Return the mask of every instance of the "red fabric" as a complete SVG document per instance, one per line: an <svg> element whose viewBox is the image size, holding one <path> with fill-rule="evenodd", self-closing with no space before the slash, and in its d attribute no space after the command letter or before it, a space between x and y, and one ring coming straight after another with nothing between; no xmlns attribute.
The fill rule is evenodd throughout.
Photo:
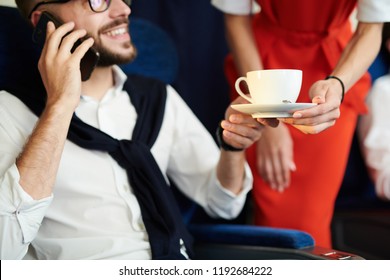
<svg viewBox="0 0 390 280"><path fill-rule="evenodd" d="M293 228L308 231L315 239L318 246L331 247L330 224L333 214L334 202L341 184L347 161L351 142L358 114L366 111L364 100L371 83L367 73L355 86L348 91L341 107L341 116L333 127L317 135L306 135L290 126L289 127L294 143L294 159L298 170L292 173L292 181L290 187L281 194L272 190L261 178L258 174L255 167L255 145L247 151L248 160L252 168L255 178L253 194L255 203L255 223L261 225ZM325 1L313 0L258 0L262 12L254 16L253 21L254 32L263 64L265 69L280 68L294 68L303 70L303 79L302 88L297 102L310 102L308 91L311 85L316 81L324 78L331 73L352 34L349 21L349 16L356 4L356 0L329 0ZM231 89L231 97L236 98L234 86L237 75L232 58L228 56L226 60L226 73Z"/></svg>

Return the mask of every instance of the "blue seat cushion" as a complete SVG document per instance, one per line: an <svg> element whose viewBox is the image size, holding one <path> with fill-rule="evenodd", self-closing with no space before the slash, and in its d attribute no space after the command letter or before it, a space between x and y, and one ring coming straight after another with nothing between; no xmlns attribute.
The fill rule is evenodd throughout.
<svg viewBox="0 0 390 280"><path fill-rule="evenodd" d="M206 224L204 225L198 224L189 225L189 229L194 238L197 242L201 242L223 244L233 244L247 246L257 246L282 248L301 249L315 246L314 245L314 239L307 233L298 230L284 229L250 225L216 224Z"/></svg>

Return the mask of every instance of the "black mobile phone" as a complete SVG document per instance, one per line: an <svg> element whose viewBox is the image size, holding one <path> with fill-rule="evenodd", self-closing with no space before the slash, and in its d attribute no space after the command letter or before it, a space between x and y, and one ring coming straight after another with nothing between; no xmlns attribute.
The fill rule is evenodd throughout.
<svg viewBox="0 0 390 280"><path fill-rule="evenodd" d="M47 12L43 12L33 32L33 41L39 45L43 48L45 42L46 34L47 22L52 21L56 27L56 28L63 24L52 15ZM92 73L98 62L99 58L99 54L96 50L91 47L84 56L81 60L80 64L81 78L83 82L89 79ZM72 51L80 45L82 41L79 38L72 49Z"/></svg>

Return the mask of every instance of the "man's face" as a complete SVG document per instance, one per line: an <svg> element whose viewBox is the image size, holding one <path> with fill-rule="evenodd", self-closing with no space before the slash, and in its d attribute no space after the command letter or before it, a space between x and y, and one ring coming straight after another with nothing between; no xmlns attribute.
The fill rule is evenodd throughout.
<svg viewBox="0 0 390 280"><path fill-rule="evenodd" d="M98 66L108 66L116 64L128 63L134 59L136 55L136 49L132 43L128 29L128 17L131 11L129 7L121 0L112 0L110 7L107 11L100 13L95 13L89 8L89 4L87 0L79 0L66 3L56 7L55 12L65 22L74 21L77 29L85 28L88 34L95 39L94 47L100 54L100 58Z"/></svg>
<svg viewBox="0 0 390 280"><path fill-rule="evenodd" d="M132 43L128 31L128 17L124 18L120 18L116 19L105 25L101 27L96 35L90 34L95 40L94 47L100 54L100 58L98 66L109 66L115 64L120 64L127 63L131 61L135 58L136 54L136 49Z"/></svg>

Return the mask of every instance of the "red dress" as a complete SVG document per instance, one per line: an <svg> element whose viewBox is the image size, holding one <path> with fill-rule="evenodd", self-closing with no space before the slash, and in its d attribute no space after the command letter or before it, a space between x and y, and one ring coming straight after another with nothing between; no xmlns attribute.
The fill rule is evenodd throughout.
<svg viewBox="0 0 390 280"><path fill-rule="evenodd" d="M330 223L333 215L334 203L342 181L358 114L366 111L364 99L371 83L367 73L349 90L341 107L341 116L334 126L316 135L307 135L288 125L294 144L294 158L298 171L292 172L291 185L282 193L275 192L262 179L255 169L255 145L248 149L247 156L255 177L253 193L255 208L255 223L259 225L299 229L309 232L314 238L318 246L331 247ZM356 4L357 0L258 0L262 11L253 18L254 33L265 69L280 68L294 68L303 70L303 82L301 91L297 102L311 102L308 93L310 86L316 81L324 78L332 72L342 52L352 35L349 17ZM233 84L237 76L231 55L226 60L226 72L232 91L232 97L236 95Z"/></svg>

